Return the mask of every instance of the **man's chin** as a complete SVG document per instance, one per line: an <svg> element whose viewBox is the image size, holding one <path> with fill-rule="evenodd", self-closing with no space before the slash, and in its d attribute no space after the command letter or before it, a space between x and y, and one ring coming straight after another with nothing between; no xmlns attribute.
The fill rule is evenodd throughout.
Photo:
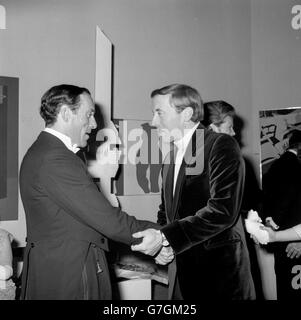
<svg viewBox="0 0 301 320"><path fill-rule="evenodd" d="M78 148L85 148L87 145L88 144L87 141L82 141L81 143L77 144Z"/></svg>

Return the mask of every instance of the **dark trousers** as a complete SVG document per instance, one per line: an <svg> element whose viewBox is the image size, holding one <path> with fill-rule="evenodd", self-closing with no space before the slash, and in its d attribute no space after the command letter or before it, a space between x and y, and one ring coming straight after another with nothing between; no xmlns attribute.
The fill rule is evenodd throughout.
<svg viewBox="0 0 301 320"><path fill-rule="evenodd" d="M220 246L212 247L208 250L203 250L203 255L197 255L198 251L201 252L197 247L188 250L177 257L177 274L182 295L185 300L197 300L201 301L208 300L214 301L218 300L222 301L237 300L254 300L256 297L255 290L250 268L249 257L242 240L236 241L229 241Z"/></svg>

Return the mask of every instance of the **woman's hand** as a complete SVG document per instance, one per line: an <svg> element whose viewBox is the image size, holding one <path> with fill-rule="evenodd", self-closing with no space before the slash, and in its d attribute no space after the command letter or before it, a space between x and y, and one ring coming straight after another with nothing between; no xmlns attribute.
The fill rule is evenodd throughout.
<svg viewBox="0 0 301 320"><path fill-rule="evenodd" d="M270 243L271 242L275 242L276 240L276 235L277 231L275 231L270 227L262 227L264 231L265 229L268 232L269 240L268 242Z"/></svg>

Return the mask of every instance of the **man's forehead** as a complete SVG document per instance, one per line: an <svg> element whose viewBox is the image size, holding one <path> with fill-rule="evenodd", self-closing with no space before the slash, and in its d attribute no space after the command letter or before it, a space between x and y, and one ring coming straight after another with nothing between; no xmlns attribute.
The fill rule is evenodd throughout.
<svg viewBox="0 0 301 320"><path fill-rule="evenodd" d="M153 98L152 106L153 112L158 112L160 111L165 112L169 112L172 110L176 111L173 103L171 94L168 94L164 95L158 95L154 97ZM158 97L157 99L155 98Z"/></svg>
<svg viewBox="0 0 301 320"><path fill-rule="evenodd" d="M168 94L164 95L157 95L152 98L153 108L156 109L161 109L165 107L166 106L171 106L170 100L171 98L171 94Z"/></svg>
<svg viewBox="0 0 301 320"><path fill-rule="evenodd" d="M94 111L95 113L95 105L90 95L86 93L81 94L81 99L82 105L83 105L90 111Z"/></svg>

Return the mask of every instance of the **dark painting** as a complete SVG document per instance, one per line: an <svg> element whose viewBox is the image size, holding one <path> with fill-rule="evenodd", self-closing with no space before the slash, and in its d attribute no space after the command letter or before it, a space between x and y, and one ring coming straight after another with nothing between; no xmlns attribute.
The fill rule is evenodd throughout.
<svg viewBox="0 0 301 320"><path fill-rule="evenodd" d="M18 121L18 78L6 77L0 77L0 221L17 220L18 218Z"/></svg>

